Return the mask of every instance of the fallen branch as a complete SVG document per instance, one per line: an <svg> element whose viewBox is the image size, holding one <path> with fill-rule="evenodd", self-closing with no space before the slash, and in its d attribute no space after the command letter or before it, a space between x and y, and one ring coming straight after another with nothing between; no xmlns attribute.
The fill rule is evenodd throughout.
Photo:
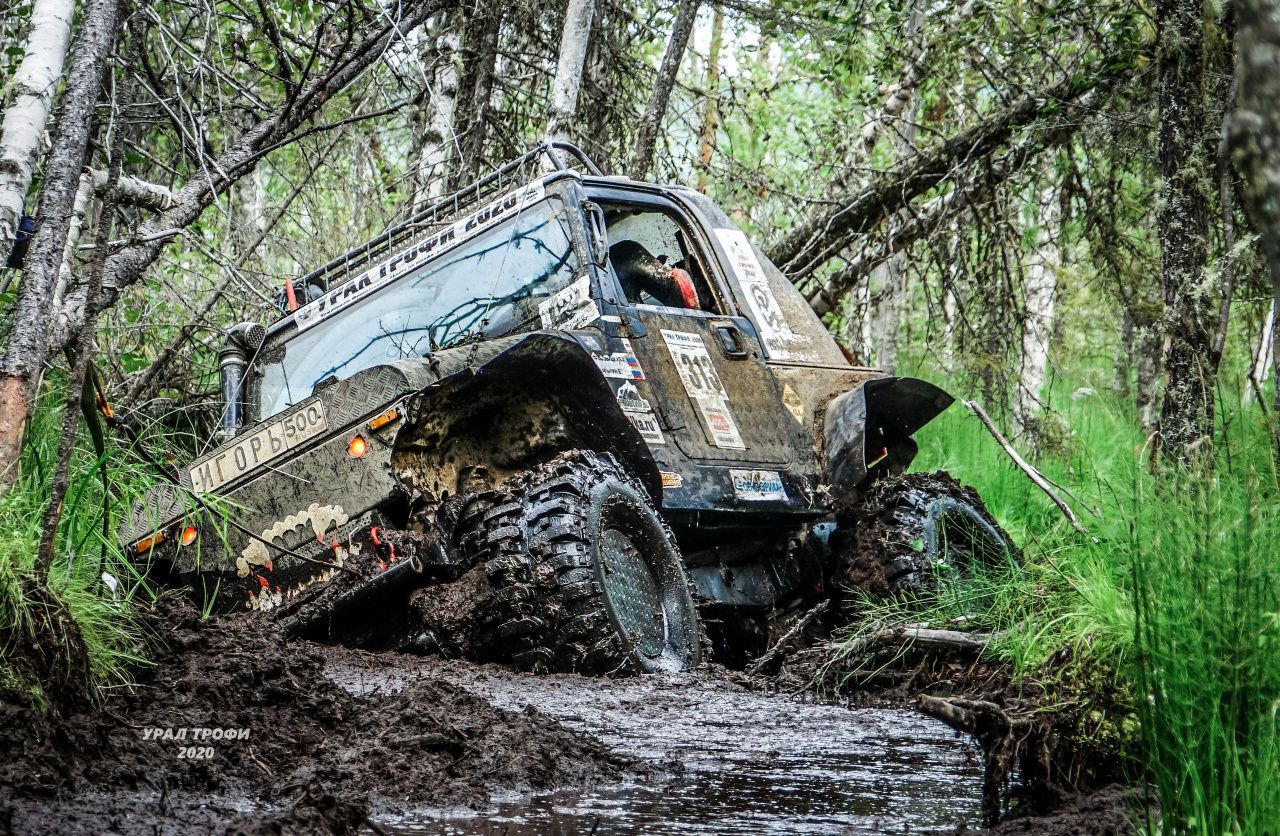
<svg viewBox="0 0 1280 836"><path fill-rule="evenodd" d="M998 705L989 701L958 698L945 699L922 695L917 698L916 706L922 713L939 720L955 730L971 735L979 744L984 752L983 810L984 826L991 827L998 823L1001 810L1001 793L1017 748L1014 732L1017 723Z"/></svg>
<svg viewBox="0 0 1280 836"><path fill-rule="evenodd" d="M164 212L177 205L177 198L173 192L163 186L145 181L129 175L121 175L117 183L118 203L125 205L131 205L157 212ZM108 177L107 171L90 169L95 192L100 198L107 187Z"/></svg>
<svg viewBox="0 0 1280 836"><path fill-rule="evenodd" d="M973 633L951 630L932 629L913 625L904 625L883 630L874 635L875 642L883 645L908 644L925 649L952 651L982 651L996 636L989 634Z"/></svg>
<svg viewBox="0 0 1280 836"><path fill-rule="evenodd" d="M765 653L748 667L746 672L752 676L758 675L776 661L780 661L793 641L797 639L807 628L830 608L831 600L827 599L816 605L807 613Z"/></svg>
<svg viewBox="0 0 1280 836"><path fill-rule="evenodd" d="M974 401L965 400L961 401L982 423L1015 464L1054 502L1077 532L1097 542L1082 525L1073 510L1049 484L1043 475L1034 467L1024 460L1004 437L981 406Z"/></svg>

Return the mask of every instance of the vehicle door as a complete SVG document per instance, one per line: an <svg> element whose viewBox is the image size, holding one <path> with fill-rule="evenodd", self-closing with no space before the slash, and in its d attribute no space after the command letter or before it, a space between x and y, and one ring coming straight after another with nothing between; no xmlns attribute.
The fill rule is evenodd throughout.
<svg viewBox="0 0 1280 836"><path fill-rule="evenodd" d="M643 398L638 405L651 408L669 439L685 457L708 463L773 465L773 471L788 461L789 427L779 420L781 398L776 381L766 368L753 324L738 311L711 257L712 250L694 219L674 201L653 192L620 188L594 190L589 196L598 216L602 214L609 251L607 282L612 282L619 306L628 310L625 319L640 322L645 336L631 341L634 353L645 373L656 402ZM627 277L641 276L639 283Z"/></svg>

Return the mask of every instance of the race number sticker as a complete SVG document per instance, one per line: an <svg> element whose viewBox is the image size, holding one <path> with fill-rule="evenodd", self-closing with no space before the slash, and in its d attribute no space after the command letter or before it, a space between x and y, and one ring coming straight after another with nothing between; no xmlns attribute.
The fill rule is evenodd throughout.
<svg viewBox="0 0 1280 836"><path fill-rule="evenodd" d="M793 359L798 338L791 328L769 284L768 279L746 235L738 229L715 229L715 233L729 258L733 270L745 294L758 328L762 340L772 359Z"/></svg>
<svg viewBox="0 0 1280 836"><path fill-rule="evenodd" d="M590 296L590 285L588 277L584 276L538 305L543 329L557 328L567 330L585 327L599 318L599 312Z"/></svg>
<svg viewBox="0 0 1280 836"><path fill-rule="evenodd" d="M661 333L687 393L702 415L712 442L717 447L729 449L746 449L728 406L728 397L700 335L695 333L664 330Z"/></svg>
<svg viewBox="0 0 1280 836"><path fill-rule="evenodd" d="M739 470L733 469L730 473L735 495L740 499L746 501L772 501L776 500L787 501L787 497L780 473L774 471L752 470Z"/></svg>

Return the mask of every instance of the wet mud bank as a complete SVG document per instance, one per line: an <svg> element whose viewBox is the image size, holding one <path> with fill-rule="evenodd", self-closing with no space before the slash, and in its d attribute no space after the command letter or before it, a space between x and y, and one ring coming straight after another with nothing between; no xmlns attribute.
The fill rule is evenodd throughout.
<svg viewBox="0 0 1280 836"><path fill-rule="evenodd" d="M354 832L373 815L405 804L483 805L495 790L527 791L616 780L644 767L618 755L588 735L567 729L538 710L509 711L444 680L417 678L394 692L351 693L325 674L326 657L342 650L299 642L287 643L261 618L234 617L203 623L188 605L170 601L156 617L169 648L133 688L106 694L98 706L63 717L42 713L23 695L5 694L0 722L0 832L33 833Z"/></svg>
<svg viewBox="0 0 1280 836"><path fill-rule="evenodd" d="M780 659L780 670L753 676L708 666L692 674L611 679L518 673L501 666L285 641L263 618L234 617L203 623L186 604L167 600L156 615L168 648L135 687L105 694L97 706L59 717L37 711L28 699L9 693L0 704L0 833L562 833L972 832L982 824L986 755L980 743L917 711L913 701L921 691L967 693L983 682L991 699L1001 700L999 672L971 659L904 656L880 672L889 679L837 696L829 688L816 699L811 687L824 647L810 643ZM1060 794L1052 804L1024 805L997 833L1124 833L1134 805L1123 791L1083 796Z"/></svg>

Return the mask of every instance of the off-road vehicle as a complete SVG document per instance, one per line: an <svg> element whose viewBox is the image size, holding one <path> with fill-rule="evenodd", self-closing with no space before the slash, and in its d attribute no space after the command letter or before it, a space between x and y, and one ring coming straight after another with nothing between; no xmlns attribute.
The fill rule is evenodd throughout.
<svg viewBox="0 0 1280 836"><path fill-rule="evenodd" d="M917 452L911 436L953 401L932 384L852 365L798 292L723 212L698 191L605 175L575 147L548 142L286 287L285 315L268 327L246 322L229 330L221 354L222 442L136 504L120 535L129 551L180 578L220 608L267 611L293 630L374 642L391 636L540 669L590 671L682 669L700 661L708 633L730 650L751 638L726 627L857 586L888 594L933 584L938 568L1001 559L1010 544L973 493L942 476L900 475Z"/></svg>

